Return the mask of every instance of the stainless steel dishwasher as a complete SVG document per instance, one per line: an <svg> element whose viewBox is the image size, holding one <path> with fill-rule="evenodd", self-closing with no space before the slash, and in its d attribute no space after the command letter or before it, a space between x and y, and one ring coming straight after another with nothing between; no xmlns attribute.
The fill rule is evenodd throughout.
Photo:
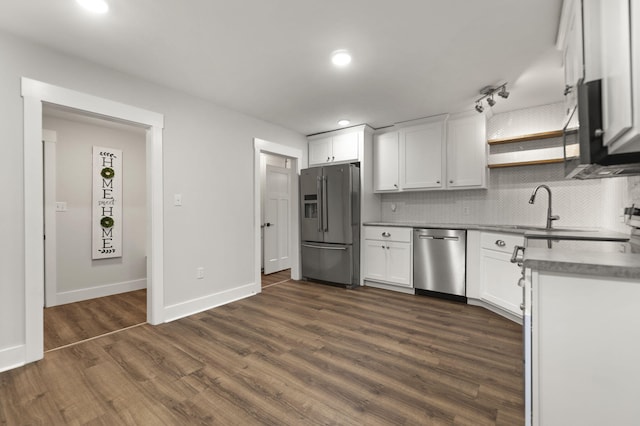
<svg viewBox="0 0 640 426"><path fill-rule="evenodd" d="M441 297L454 300L466 302L466 230L440 229L414 229L414 251L413 255L414 275L414 285L416 294L423 294Z"/></svg>

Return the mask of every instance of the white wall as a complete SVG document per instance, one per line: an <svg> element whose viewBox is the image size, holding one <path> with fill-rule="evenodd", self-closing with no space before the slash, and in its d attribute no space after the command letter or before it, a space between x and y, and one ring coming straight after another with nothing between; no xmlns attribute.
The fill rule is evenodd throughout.
<svg viewBox="0 0 640 426"><path fill-rule="evenodd" d="M24 261L23 127L23 103L20 94L20 77L27 77L164 114L164 290L165 310L184 305L187 311L191 301L207 298L254 282L253 169L253 137L301 149L306 159L307 147L305 137L295 132L216 105L208 101L47 49L5 33L0 33L0 51L3 57L0 72L0 131L3 139L3 166L0 171L5 202L0 229L0 369L4 366L2 350L21 346L25 340L24 300L25 288L23 267ZM173 193L183 195L183 207L173 207ZM195 273L198 266L205 267L205 278L197 281Z"/></svg>
<svg viewBox="0 0 640 426"><path fill-rule="evenodd" d="M44 113L43 128L57 131L56 152L56 200L67 204L67 211L56 213L57 281L57 304L93 298L97 287L101 287L98 294L105 295L146 287L146 176L145 135L144 129L128 126L111 124L103 120L92 119L51 117ZM92 228L92 146L103 146L122 150L123 154L123 256L118 258L91 260Z"/></svg>

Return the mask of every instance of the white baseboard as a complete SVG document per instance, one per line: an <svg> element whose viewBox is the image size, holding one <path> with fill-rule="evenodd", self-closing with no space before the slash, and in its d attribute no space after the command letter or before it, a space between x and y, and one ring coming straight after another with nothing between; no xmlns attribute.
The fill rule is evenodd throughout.
<svg viewBox="0 0 640 426"><path fill-rule="evenodd" d="M373 287L388 290L399 292L407 294L415 294L415 289L412 287L404 287L391 285L389 284L381 283L365 280L364 283L365 286Z"/></svg>
<svg viewBox="0 0 640 426"><path fill-rule="evenodd" d="M468 298L467 300L467 304L482 307L504 317L512 321L517 323L522 324L522 317L521 317L510 312L489 302L483 300Z"/></svg>
<svg viewBox="0 0 640 426"><path fill-rule="evenodd" d="M10 370L19 367L23 366L25 363L25 357L26 351L24 345L19 345L0 350L0 372Z"/></svg>
<svg viewBox="0 0 640 426"><path fill-rule="evenodd" d="M57 293L55 303L53 306L76 302L101 297L109 296L121 293L143 289L147 287L147 282L146 278L142 278L142 279L93 287L65 292Z"/></svg>
<svg viewBox="0 0 640 426"><path fill-rule="evenodd" d="M205 296L200 298L194 299L165 307L164 312L165 323L181 318L188 316L232 302L255 295L255 284L251 283L240 287Z"/></svg>

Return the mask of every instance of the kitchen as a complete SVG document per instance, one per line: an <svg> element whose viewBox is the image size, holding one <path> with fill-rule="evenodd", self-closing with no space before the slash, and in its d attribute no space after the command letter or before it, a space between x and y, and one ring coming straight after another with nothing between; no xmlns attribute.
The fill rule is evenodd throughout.
<svg viewBox="0 0 640 426"><path fill-rule="evenodd" d="M17 2L3 18L2 50L9 59L2 70L3 110L6 114L6 164L1 174L4 182L20 182L23 178L23 106L20 94L20 77L27 77L103 97L165 114L163 203L164 241L162 312L158 323L252 294L255 290L255 262L250 249L256 247L253 223L253 171L251 142L256 136L302 151L302 168L307 168L307 136L336 128L336 112L328 108L315 112L313 123L289 109L290 121L285 126L273 115L259 114L249 107L243 112L230 98L247 96L257 104L266 101L268 111L277 96L256 96L257 92L243 88L251 77L228 89L222 86L211 90L221 96L217 101L203 101L201 89L169 88L161 77L147 78L147 69L162 69L169 65L153 62L160 56L151 44L143 62L119 56L127 42L121 42L107 54L145 69L108 67L99 53L59 52L75 46L44 18L29 19ZM638 201L638 178L618 178L591 184L564 180L557 168L549 175L550 166L540 165L490 171L486 189L402 192L376 195L381 207L366 210L373 215L363 222L407 222L464 223L543 226L546 215L545 194L540 193L533 206L527 202L537 183L548 182L554 194L554 213L562 217L554 226L601 227L628 234L620 209ZM530 94L530 79L517 80L524 71L517 49L482 49L477 45L460 53L463 42L452 35L458 46L446 45L443 52L424 52L424 57L435 58L442 68L425 70L423 62L410 64L446 89L414 83L419 100L413 109L402 105L410 90L402 89L386 91L385 103L393 104L394 113L374 121L355 113L349 114L353 124L366 123L379 128L420 117L436 116L447 111L472 110L480 88L509 81L510 98L497 98L495 118L502 113L561 102L564 83L553 74L552 97L541 99L544 90L534 89ZM29 350L25 356L25 336L32 322L24 307L29 294L31 275L22 266L25 261L25 225L8 225L26 223L23 201L29 195L18 185L7 188L9 199L16 201L7 205L6 242L2 247L3 293L0 302L4 316L0 330L1 365L3 369L36 359ZM520 43L531 38L545 41L527 52L529 64L535 57L554 64L561 75L559 51L546 55L544 49L553 50L560 17L560 1L513 7L522 9L512 22L500 23L505 34L518 34ZM307 87L311 75L330 74L332 83L318 88L341 100L344 93L365 93L363 89L349 90L365 78L359 61L367 47L354 51L354 72L324 68L325 56L343 43L333 40L323 45L324 56L302 74ZM470 6L470 14L460 18L467 38L486 31L491 35L480 43L498 46L504 36L491 31L490 18L499 16L504 2L494 2L490 7ZM381 5L375 20L377 30L364 33L389 32L387 15L409 23L405 37L430 39L417 29L430 26L443 33L447 27L425 13L420 28L409 14ZM240 41L260 42L244 23L235 30L221 25L211 30L238 31L233 35ZM445 66L450 58L456 58L456 70L478 69L445 85L438 83L453 71ZM205 68L211 80L224 84L228 76L216 74L223 65ZM160 10L151 15L166 29L176 25ZM28 27L41 27L48 33L42 40L24 33ZM399 50L389 42L376 38L378 52ZM266 52L278 53L280 38L269 38L270 47L258 46ZM95 40L85 26L72 40ZM245 68L256 66L231 51L229 55ZM197 281L192 274L200 265L205 267L204 279ZM324 18L318 22L334 22L325 10L312 10ZM173 206L173 194L183 194L183 207ZM286 74L281 67L275 67L293 85L300 77ZM233 176L233 185L211 185L211 173L219 182L228 182ZM391 68L408 70L406 62L391 62ZM226 33L210 35L211 40L228 40ZM56 16L60 13L42 5L45 15ZM56 48L45 47L47 38L60 43ZM562 128L556 125L548 129L526 130L525 134ZM289 92L287 84L273 85L281 92ZM398 72L400 79L408 79L414 72ZM164 39L159 45L168 49L175 44ZM225 15L224 6L207 16ZM195 18L198 25L207 29L209 22ZM390 78L391 71L379 69L381 77ZM229 6L239 16L243 16L240 6ZM532 22L522 33L517 30L524 22ZM177 70L176 75L191 75L191 70ZM357 20L357 9L344 15ZM295 22L300 34L307 32L303 25ZM519 104L529 91L529 104ZM487 138L517 136L520 132L509 135L494 135ZM449 95L457 100L444 107ZM269 10L257 9L265 16L272 16ZM130 43L145 42L133 35ZM424 6L407 4L409 10ZM271 68L261 70L270 78ZM434 99L427 107L423 99ZM263 58L258 50L252 57ZM69 16L79 16L69 8ZM524 51L530 41L519 47ZM382 84L375 78L373 86Z"/></svg>

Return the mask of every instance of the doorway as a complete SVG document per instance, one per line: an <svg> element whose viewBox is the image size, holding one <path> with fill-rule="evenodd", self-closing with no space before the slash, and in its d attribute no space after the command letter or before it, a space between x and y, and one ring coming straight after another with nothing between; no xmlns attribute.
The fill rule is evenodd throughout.
<svg viewBox="0 0 640 426"><path fill-rule="evenodd" d="M22 77L21 81L23 102L24 194L24 257L25 303L24 310L25 338L23 363L33 362L43 357L44 256L44 207L42 129L42 112L44 102L117 122L141 125L145 129L146 149L146 201L147 233L146 237L147 257L147 323L158 324L164 321L163 308L163 201L162 132L164 119L163 115L135 107Z"/></svg>
<svg viewBox="0 0 640 426"><path fill-rule="evenodd" d="M297 149L255 138L254 143L254 180L255 198L254 202L255 222L255 279L257 291L261 291L264 276L261 271L273 273L279 271L277 278L274 273L272 278L281 281L300 278L299 251L299 240L298 177L302 160L302 151ZM267 184L267 175L271 175L271 180ZM275 284L267 278L266 284Z"/></svg>
<svg viewBox="0 0 640 426"><path fill-rule="evenodd" d="M44 172L45 262L44 352L48 351L145 323L147 314L146 293L146 176L145 131L142 127L110 121L46 104L43 108ZM105 179L99 173L101 169L95 159L97 153L104 149L117 155L117 162L108 161L116 175ZM115 219L119 226L106 228L93 225L106 214ZM100 246L95 247L105 233L104 243L111 246L117 243L117 252L104 255ZM106 185L109 200L101 199L102 195L96 184Z"/></svg>

